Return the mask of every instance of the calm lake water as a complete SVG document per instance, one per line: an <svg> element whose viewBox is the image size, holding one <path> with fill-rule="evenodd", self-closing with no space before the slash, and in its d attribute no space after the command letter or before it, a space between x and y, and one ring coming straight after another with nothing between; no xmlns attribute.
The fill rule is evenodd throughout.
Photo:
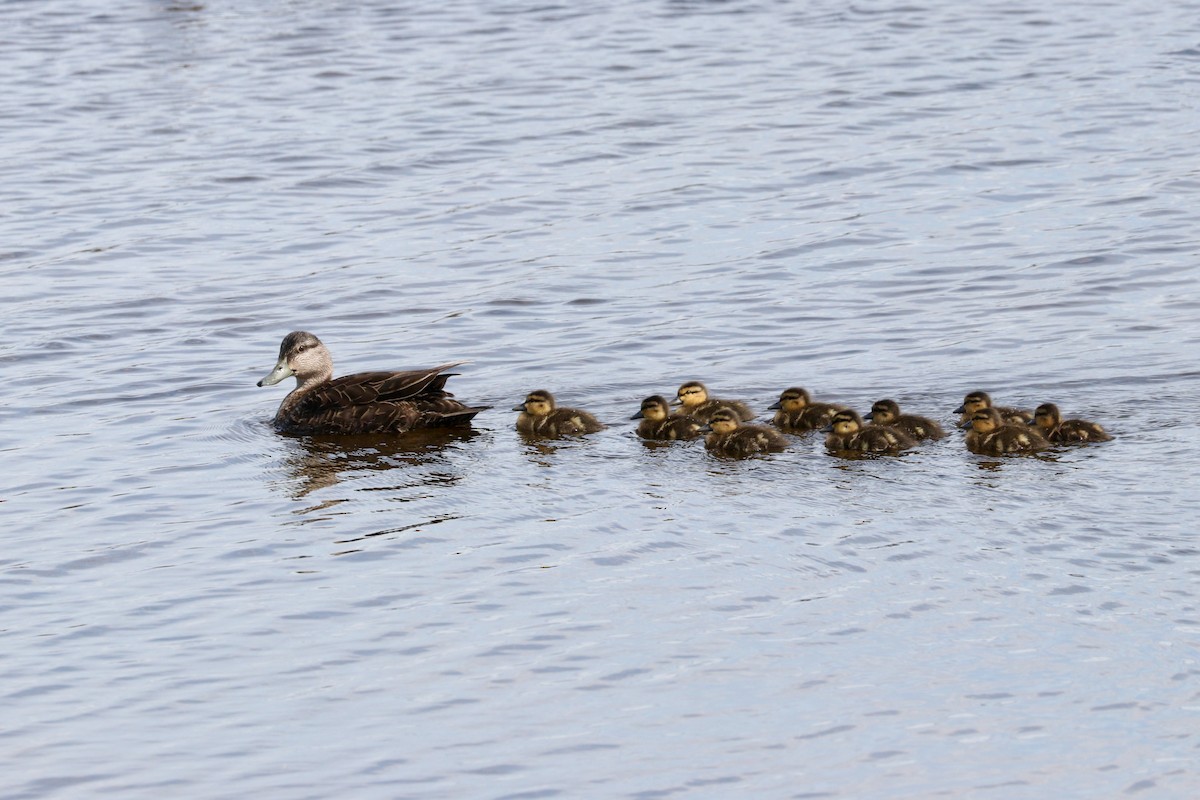
<svg viewBox="0 0 1200 800"><path fill-rule="evenodd" d="M0 625L1 797L391 798L904 798L1193 797L1200 793L1200 484L1197 480L1200 319L1200 3L614 1L584 4L93 1L70 3L0 2L3 342ZM900 457L846 462L825 454L819 438L795 438L786 453L739 462L710 458L699 443L643 446L628 419L643 398L694 378L764 410L790 384L863 410L885 395L949 425L965 392L986 388L1002 404L1049 402L1108 427L1115 441L1031 458L988 460L967 453L959 433ZM442 437L294 438L269 427L285 387L256 388L290 329L317 332L343 372L471 360L449 386L465 401L489 405L472 432ZM508 409L538 387L611 423L583 441L524 442Z"/></svg>

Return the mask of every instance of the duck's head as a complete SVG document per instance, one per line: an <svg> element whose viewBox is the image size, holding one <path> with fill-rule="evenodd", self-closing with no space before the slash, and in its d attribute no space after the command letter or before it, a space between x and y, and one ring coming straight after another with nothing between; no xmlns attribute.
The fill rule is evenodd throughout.
<svg viewBox="0 0 1200 800"><path fill-rule="evenodd" d="M850 409L846 409L838 412L834 415L829 426L823 429L824 432L831 432L840 436L844 436L853 434L859 431L863 427L861 418L858 413Z"/></svg>
<svg viewBox="0 0 1200 800"><path fill-rule="evenodd" d="M961 427L968 428L979 434L984 435L992 433L1004 425L1003 420L998 411L989 407L977 410L972 415Z"/></svg>
<svg viewBox="0 0 1200 800"><path fill-rule="evenodd" d="M256 384L261 387L276 384L290 376L295 376L298 384L328 380L332 377L333 369L332 358L323 343L314 335L305 331L294 331L285 336L281 343L279 357L277 363L271 372Z"/></svg>
<svg viewBox="0 0 1200 800"><path fill-rule="evenodd" d="M644 418L654 422L660 422L666 419L669 415L669 409L668 404L664 397L657 395L645 398L642 402L639 412L632 416L631 419L640 419Z"/></svg>
<svg viewBox="0 0 1200 800"><path fill-rule="evenodd" d="M1037 407L1034 414L1034 420L1037 427L1044 430L1050 430L1060 424L1061 419L1058 407L1052 403L1046 403Z"/></svg>
<svg viewBox="0 0 1200 800"><path fill-rule="evenodd" d="M523 403L513 407L513 411L522 411L533 416L547 416L556 408L555 398L546 390L535 390L527 395Z"/></svg>
<svg viewBox="0 0 1200 800"><path fill-rule="evenodd" d="M899 406L894 400L888 399L882 399L874 403L870 411L866 414L864 418L880 425L892 425L900 415Z"/></svg>
<svg viewBox="0 0 1200 800"><path fill-rule="evenodd" d="M714 433L721 434L731 433L739 427L740 419L737 413L731 409L723 407L714 412L710 417L707 429Z"/></svg>
<svg viewBox="0 0 1200 800"><path fill-rule="evenodd" d="M991 397L985 392L977 391L966 395L962 405L955 410L955 413L966 414L970 415L982 409L990 408L992 405Z"/></svg>
<svg viewBox="0 0 1200 800"><path fill-rule="evenodd" d="M708 400L708 395L706 387L702 383L695 381L690 381L681 385L677 392L676 399L676 404L682 404L685 410L700 406Z"/></svg>
<svg viewBox="0 0 1200 800"><path fill-rule="evenodd" d="M803 388L799 387L791 387L782 392L778 401L769 407L770 410L781 409L788 413L794 413L800 411L811 402L810 394Z"/></svg>

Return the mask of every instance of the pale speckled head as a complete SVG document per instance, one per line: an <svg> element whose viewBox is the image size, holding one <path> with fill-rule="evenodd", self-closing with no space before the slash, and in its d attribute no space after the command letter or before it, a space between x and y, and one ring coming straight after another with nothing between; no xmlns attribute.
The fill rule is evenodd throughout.
<svg viewBox="0 0 1200 800"><path fill-rule="evenodd" d="M788 413L794 413L800 411L812 402L810 396L806 389L799 387L791 387L784 390L781 394L778 402L769 407L772 409L781 409Z"/></svg>
<svg viewBox="0 0 1200 800"><path fill-rule="evenodd" d="M990 434L1003 426L1003 420L999 412L992 408L988 407L975 411L968 422L968 426L976 433L983 435Z"/></svg>
<svg viewBox="0 0 1200 800"><path fill-rule="evenodd" d="M692 381L682 384L677 392L676 399L677 403L682 404L685 409L696 407L701 405L708 400L708 395L706 387L701 382Z"/></svg>
<svg viewBox="0 0 1200 800"><path fill-rule="evenodd" d="M295 376L299 384L315 380L326 380L332 377L332 359L322 342L313 334L303 331L294 331L285 336L281 343L278 361L270 373L258 382L258 386L274 385L291 376Z"/></svg>
<svg viewBox="0 0 1200 800"><path fill-rule="evenodd" d="M666 419L669 415L669 409L668 404L664 397L656 395L647 398L641 402L640 411L630 419L640 419L644 418L656 422L660 422Z"/></svg>
<svg viewBox="0 0 1200 800"><path fill-rule="evenodd" d="M720 434L727 434L737 429L740 423L740 419L737 413L731 409L727 408L720 408L709 417L709 429L715 433Z"/></svg>
<svg viewBox="0 0 1200 800"><path fill-rule="evenodd" d="M991 398L986 392L976 391L966 395L962 405L956 409L955 413L966 414L970 415L982 409L990 408L992 404Z"/></svg>
<svg viewBox="0 0 1200 800"><path fill-rule="evenodd" d="M835 414L828 429L838 435L849 435L858 432L862 427L862 421L858 413L852 410L843 410Z"/></svg>
<svg viewBox="0 0 1200 800"><path fill-rule="evenodd" d="M533 416L547 416L555 409L556 405L554 397L548 391L542 390L535 390L527 395L523 403L513 408L513 410L523 411Z"/></svg>
<svg viewBox="0 0 1200 800"><path fill-rule="evenodd" d="M1034 414L1035 423L1038 428L1047 430L1052 429L1060 423L1061 420L1059 408L1053 403L1046 403L1037 407Z"/></svg>
<svg viewBox="0 0 1200 800"><path fill-rule="evenodd" d="M864 418L870 420L877 424L884 425L892 425L899 416L899 406L894 400L888 399L882 399L873 404L870 412Z"/></svg>

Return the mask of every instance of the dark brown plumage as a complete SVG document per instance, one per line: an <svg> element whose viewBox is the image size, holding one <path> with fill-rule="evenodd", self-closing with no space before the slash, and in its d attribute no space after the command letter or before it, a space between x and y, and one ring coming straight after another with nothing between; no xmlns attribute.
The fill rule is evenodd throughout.
<svg viewBox="0 0 1200 800"><path fill-rule="evenodd" d="M789 387L782 392L778 401L770 406L769 410L777 410L772 421L775 426L787 431L799 433L820 429L829 425L836 413L846 407L839 404L813 402L807 390L800 387Z"/></svg>
<svg viewBox="0 0 1200 800"><path fill-rule="evenodd" d="M864 426L862 420L856 411L846 409L835 414L829 426L825 429L828 433L825 444L829 452L894 453L915 446L916 442L904 432L892 427L877 425Z"/></svg>
<svg viewBox="0 0 1200 800"><path fill-rule="evenodd" d="M1046 403L1037 407L1034 414L1035 425L1049 442L1062 443L1077 443L1110 441L1112 437L1099 424L1079 419L1061 420L1060 411L1054 403Z"/></svg>
<svg viewBox="0 0 1200 800"><path fill-rule="evenodd" d="M1022 409L993 406L990 396L986 392L976 391L966 395L963 403L954 412L960 414L960 425L969 422L977 411L988 408L995 408L1005 423L1030 425L1033 421L1032 412Z"/></svg>
<svg viewBox="0 0 1200 800"><path fill-rule="evenodd" d="M692 416L684 414L670 414L667 401L662 396L654 395L642 401L640 411L630 419L641 419L636 431L641 438L653 440L690 440L700 436L703 425Z"/></svg>
<svg viewBox="0 0 1200 800"><path fill-rule="evenodd" d="M883 399L873 403L871 411L863 417L876 425L888 426L902 431L914 440L939 439L945 436L945 432L939 424L933 420L922 416L910 414L901 414L899 406L893 399Z"/></svg>
<svg viewBox="0 0 1200 800"><path fill-rule="evenodd" d="M976 411L968 422L962 426L971 428L965 438L967 448L974 453L982 455L999 455L1033 453L1047 448L1050 444L1035 428L1019 423L1006 423L996 408L983 408Z"/></svg>
<svg viewBox="0 0 1200 800"><path fill-rule="evenodd" d="M296 330L283 339L277 364L270 374L258 382L259 386L275 384L290 376L296 377L297 385L283 400L274 418L275 427L285 431L309 434L399 433L418 428L467 426L474 416L487 407L467 407L443 389L450 375L444 371L465 362L455 362L418 370L364 372L333 379L333 362L328 350L314 334Z"/></svg>
<svg viewBox="0 0 1200 800"><path fill-rule="evenodd" d="M728 408L734 411L742 422L753 419L755 415L748 405L739 401L715 398L711 398L705 385L696 381L690 381L681 385L677 393L676 399L678 403L682 405L681 412L693 417L702 423L708 423L713 415L722 408Z"/></svg>
<svg viewBox="0 0 1200 800"><path fill-rule="evenodd" d="M536 436L552 437L568 435L579 435L597 432L605 427L596 418L587 412L575 409L557 407L554 396L544 390L536 390L528 394L524 402L512 408L520 413L515 426L520 432Z"/></svg>
<svg viewBox="0 0 1200 800"><path fill-rule="evenodd" d="M709 432L705 438L705 446L708 451L718 455L733 457L744 457L761 453L778 452L784 449L788 440L775 430L764 426L741 424L738 412L732 408L724 407L716 411L711 415L708 425Z"/></svg>

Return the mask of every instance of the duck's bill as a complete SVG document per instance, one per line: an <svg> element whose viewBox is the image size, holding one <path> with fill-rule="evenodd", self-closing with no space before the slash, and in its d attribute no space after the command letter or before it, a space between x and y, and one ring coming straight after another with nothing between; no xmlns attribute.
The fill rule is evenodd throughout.
<svg viewBox="0 0 1200 800"><path fill-rule="evenodd" d="M293 375L293 371L287 363L286 359L280 359L271 372L256 384L260 387L273 385Z"/></svg>

